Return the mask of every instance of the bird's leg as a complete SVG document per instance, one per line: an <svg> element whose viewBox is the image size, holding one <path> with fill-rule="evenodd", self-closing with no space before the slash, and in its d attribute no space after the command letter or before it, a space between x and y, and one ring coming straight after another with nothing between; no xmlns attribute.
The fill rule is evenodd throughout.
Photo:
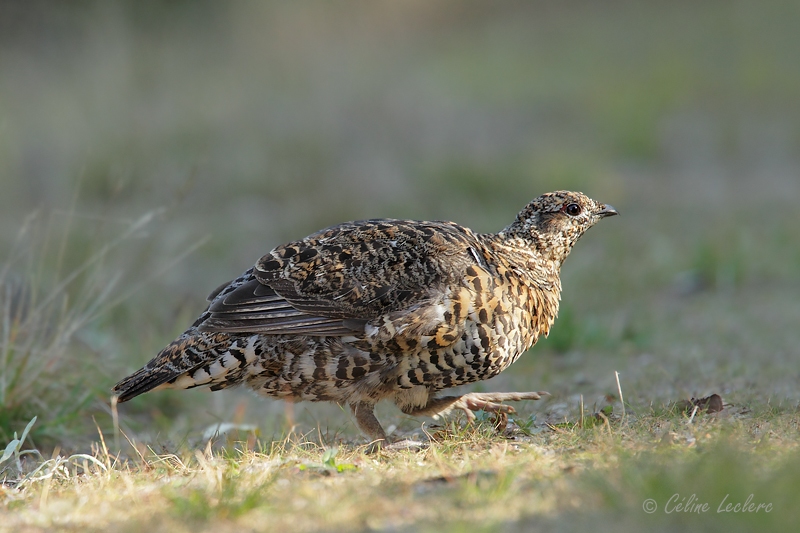
<svg viewBox="0 0 800 533"><path fill-rule="evenodd" d="M374 411L375 403L360 401L349 405L352 412L355 417L357 425L362 432L372 441L379 444L386 441L386 435L380 423L375 416Z"/></svg>
<svg viewBox="0 0 800 533"><path fill-rule="evenodd" d="M473 422L475 418L474 411L483 410L487 412L508 414L516 412L513 407L502 403L507 401L536 400L541 399L541 395L550 395L546 392L530 392L526 393L470 393L459 396L449 396L431 399L425 407L404 409L405 413L414 416L443 416L455 409L463 410L469 422Z"/></svg>

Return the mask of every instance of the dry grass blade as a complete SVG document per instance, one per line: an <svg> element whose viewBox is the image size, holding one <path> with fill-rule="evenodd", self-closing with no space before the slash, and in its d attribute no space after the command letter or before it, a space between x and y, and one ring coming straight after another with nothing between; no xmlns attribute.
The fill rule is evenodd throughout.
<svg viewBox="0 0 800 533"><path fill-rule="evenodd" d="M37 228L33 219L21 229L18 241L22 243L0 272L0 322L2 329L0 340L0 409L9 412L35 400L44 374L56 374L61 370L70 340L75 333L114 303L109 301L119 279L119 273L108 277L98 272L109 253L129 240L153 220L156 210L141 217L115 238L92 253L77 267L62 277L58 275L65 243L71 238L67 232L62 235L54 281L47 283L41 267L49 261L48 242L53 221L44 228ZM22 273L11 276L14 270ZM14 263L22 263L13 269Z"/></svg>

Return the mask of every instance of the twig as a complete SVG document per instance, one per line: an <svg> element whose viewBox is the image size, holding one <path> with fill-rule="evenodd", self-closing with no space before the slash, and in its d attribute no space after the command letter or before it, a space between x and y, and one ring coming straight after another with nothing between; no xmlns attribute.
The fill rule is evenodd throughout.
<svg viewBox="0 0 800 533"><path fill-rule="evenodd" d="M619 395L620 400L622 408L622 417L624 421L624 419L626 415L624 399L623 396L619 377L620 375L618 371L615 371L616 382L617 384Z"/></svg>
<svg viewBox="0 0 800 533"><path fill-rule="evenodd" d="M114 435L114 441L117 452L121 451L120 442L120 432L118 411L117 407L118 401L118 396L114 395L111 398L111 412L113 425Z"/></svg>
<svg viewBox="0 0 800 533"><path fill-rule="evenodd" d="M608 418L602 410L596 412L596 414L602 419L610 437L612 434L609 420Z"/></svg>
<svg viewBox="0 0 800 533"><path fill-rule="evenodd" d="M698 410L698 405L695 405L693 409L687 424L692 424L694 418Z"/></svg>

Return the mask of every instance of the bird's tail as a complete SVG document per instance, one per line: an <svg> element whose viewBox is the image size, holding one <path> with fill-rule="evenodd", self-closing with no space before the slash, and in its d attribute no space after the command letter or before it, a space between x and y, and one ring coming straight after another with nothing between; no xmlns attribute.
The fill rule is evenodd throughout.
<svg viewBox="0 0 800 533"><path fill-rule="evenodd" d="M113 392L117 397L117 401L121 403L129 400L139 395L154 389L166 383L174 377L170 373L161 371L152 367L149 364L119 382L112 388Z"/></svg>
<svg viewBox="0 0 800 533"><path fill-rule="evenodd" d="M215 361L220 356L218 347L230 345L230 338L224 334L205 334L189 330L165 348L142 368L117 383L112 389L119 402L124 402L149 391L159 388L189 388L204 385L212 385L213 379L203 379L201 369Z"/></svg>

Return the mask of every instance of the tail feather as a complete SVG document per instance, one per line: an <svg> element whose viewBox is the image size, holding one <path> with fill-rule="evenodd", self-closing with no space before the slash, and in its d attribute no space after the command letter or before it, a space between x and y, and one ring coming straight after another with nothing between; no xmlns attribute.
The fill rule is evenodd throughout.
<svg viewBox="0 0 800 533"><path fill-rule="evenodd" d="M115 385L112 390L117 396L117 401L121 403L147 392L181 375L148 365L125 378Z"/></svg>
<svg viewBox="0 0 800 533"><path fill-rule="evenodd" d="M222 333L209 334L190 329L164 349L142 368L122 380L113 387L113 391L117 396L119 402L123 402L164 385L168 385L178 388L189 388L207 385L212 385L231 380L233 376L226 376L229 372L237 374L244 372L244 355L238 358L225 351L235 347L241 352L235 341L232 345L230 336Z"/></svg>

